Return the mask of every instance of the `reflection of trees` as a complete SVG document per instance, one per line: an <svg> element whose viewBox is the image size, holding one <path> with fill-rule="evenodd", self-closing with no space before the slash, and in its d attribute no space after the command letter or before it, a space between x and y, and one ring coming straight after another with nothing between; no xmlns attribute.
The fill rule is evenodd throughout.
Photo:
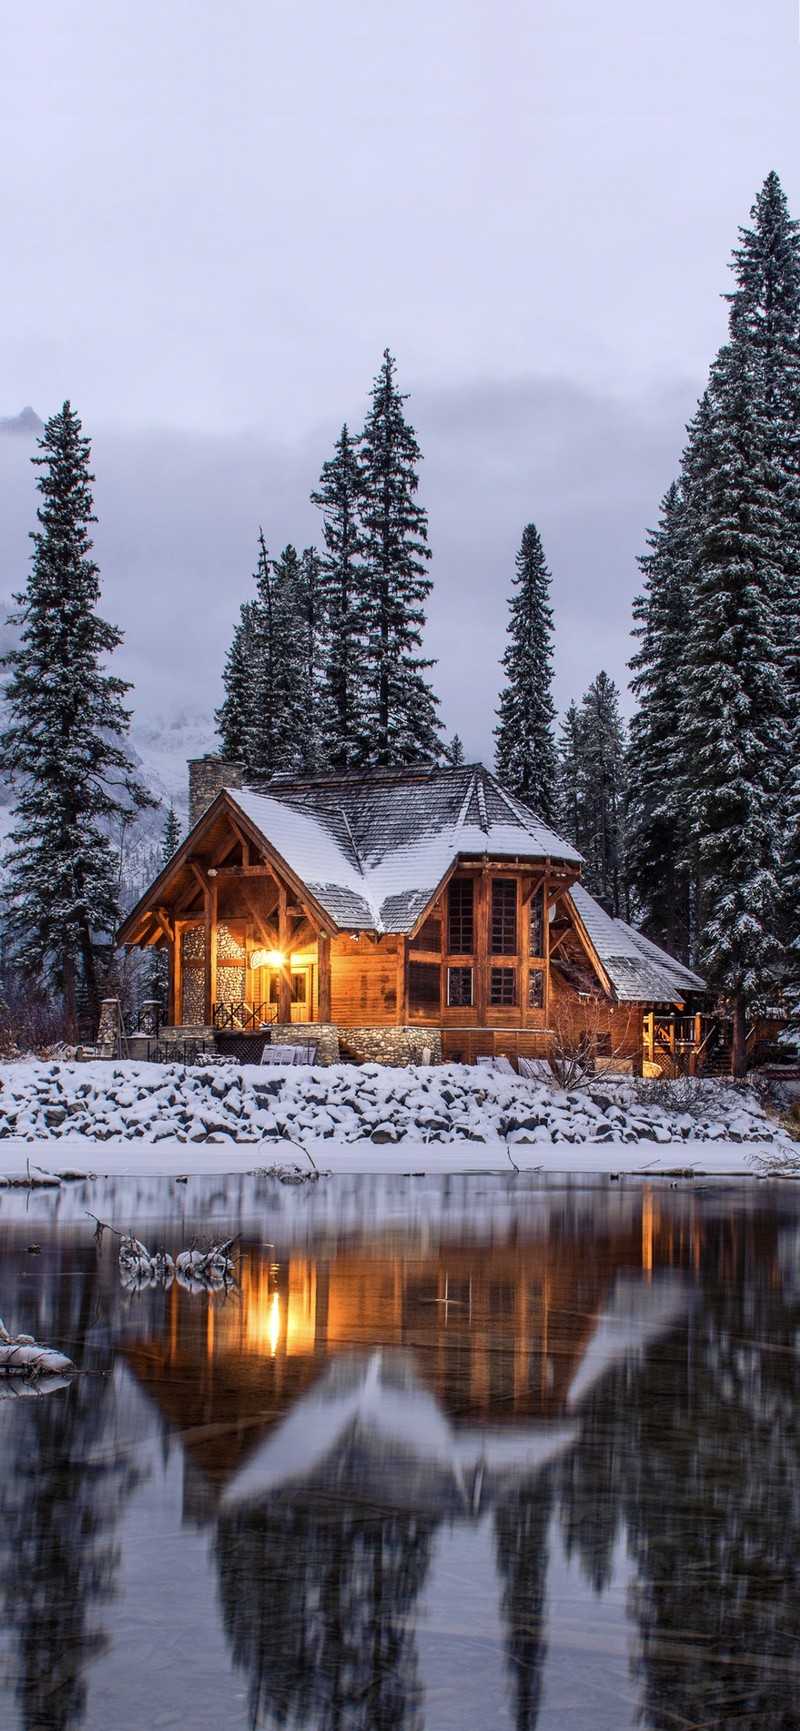
<svg viewBox="0 0 800 1731"><path fill-rule="evenodd" d="M797 1726L800 1679L797 1638L800 1598L800 1384L794 1347L798 1314L787 1308L765 1256L708 1291L689 1325L650 1349L641 1371L622 1370L607 1379L586 1404L579 1444L560 1471L560 1513L567 1548L575 1550L598 1593L608 1581L615 1535L625 1525L637 1573L629 1604L639 1626L640 1644L635 1666L642 1683L643 1720L654 1731L672 1731L676 1725L712 1725L722 1731L786 1731Z"/></svg>
<svg viewBox="0 0 800 1731"><path fill-rule="evenodd" d="M112 1537L122 1501L132 1488L136 1475L115 1447L115 1391L110 1376L78 1376L67 1390L14 1402L4 1416L14 1444L4 1463L0 1493L0 1592L5 1626L12 1632L13 1680L23 1731L63 1731L82 1722L87 1698L86 1668L108 1645L95 1611L112 1596L119 1553ZM53 1314L50 1319L57 1339L80 1337L95 1308L95 1271L93 1263L71 1274L64 1303L71 1327L58 1327L65 1317ZM101 1368L82 1353L82 1367Z"/></svg>
<svg viewBox="0 0 800 1731"><path fill-rule="evenodd" d="M410 1614L426 1577L431 1551L432 1524L404 1513L368 1514L328 1503L318 1507L286 1504L274 1499L222 1513L216 1543L224 1623L236 1664L249 1675L252 1723L312 1725L327 1731L422 1731L421 1690Z"/></svg>
<svg viewBox="0 0 800 1731"><path fill-rule="evenodd" d="M552 1480L548 1473L529 1489L506 1498L496 1512L495 1523L498 1570L503 1582L502 1611L506 1627L506 1653L512 1682L516 1731L534 1731L538 1718L546 1651L546 1591L548 1560L548 1531L552 1506Z"/></svg>

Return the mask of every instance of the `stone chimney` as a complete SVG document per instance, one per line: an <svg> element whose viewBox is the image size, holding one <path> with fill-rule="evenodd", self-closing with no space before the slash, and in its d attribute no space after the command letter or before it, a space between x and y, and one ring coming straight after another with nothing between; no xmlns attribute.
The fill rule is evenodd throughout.
<svg viewBox="0 0 800 1731"><path fill-rule="evenodd" d="M189 760L189 824L191 828L209 807L219 792L225 788L241 788L243 784L244 765L223 759L219 754L207 753L202 757Z"/></svg>

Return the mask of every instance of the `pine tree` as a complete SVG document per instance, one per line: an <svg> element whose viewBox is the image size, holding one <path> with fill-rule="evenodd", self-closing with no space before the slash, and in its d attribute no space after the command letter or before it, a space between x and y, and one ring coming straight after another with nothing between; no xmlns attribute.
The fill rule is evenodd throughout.
<svg viewBox="0 0 800 1731"><path fill-rule="evenodd" d="M362 477L356 447L345 424L332 456L323 466L318 489L310 497L322 512L325 553L321 558L319 578L324 635L320 689L320 756L326 767L345 771L357 765L361 758L365 733L366 632L365 575L362 559L363 545L360 515Z"/></svg>
<svg viewBox="0 0 800 1731"><path fill-rule="evenodd" d="M524 530L516 561L515 592L510 602L509 642L501 661L508 681L500 696L499 725L495 730L497 775L510 791L530 805L548 825L556 816L558 767L554 735L555 708L552 697L552 610L548 602L551 580L537 528L531 523Z"/></svg>
<svg viewBox="0 0 800 1731"><path fill-rule="evenodd" d="M19 644L4 660L11 673L5 691L9 719L0 739L0 761L16 786L15 822L6 856L6 932L24 975L44 977L62 992L69 1026L76 1028L80 989L96 1025L100 1000L98 941L110 939L118 915L118 862L108 833L111 821L154 803L136 779L124 745L130 718L122 700L130 685L105 671L105 659L121 642L121 631L98 617L99 571L93 559L89 525L94 522L89 441L68 401L45 427L34 461L41 500L27 589L14 597L19 610L12 621L22 629Z"/></svg>
<svg viewBox="0 0 800 1731"><path fill-rule="evenodd" d="M691 941L691 883L683 861L683 745L681 722L684 659L689 616L692 542L685 491L674 482L664 498L659 526L649 538L650 552L638 560L644 576L644 593L634 602L635 633L640 645L630 664L634 676L630 684L640 703L630 727L626 865L640 923L647 934L674 955L688 961Z"/></svg>
<svg viewBox="0 0 800 1731"><path fill-rule="evenodd" d="M216 717L225 755L243 763L251 779L264 782L276 773L311 772L320 764L320 648L323 630L319 556L311 547L300 556L290 543L277 560L271 559L260 530L255 600L243 605L223 676L227 695Z"/></svg>
<svg viewBox="0 0 800 1731"><path fill-rule="evenodd" d="M686 645L682 723L685 753L686 864L699 877L702 915L701 958L712 984L731 1001L734 1018L734 1074L745 1074L745 1012L777 985L780 957L780 848L783 793L788 755L787 697L781 611L783 515L771 455L763 374L744 339L723 348L713 368L708 395L709 423L702 468L703 514L693 558L691 619Z"/></svg>
<svg viewBox="0 0 800 1731"><path fill-rule="evenodd" d="M434 664L418 655L425 621L424 606L432 586L424 563L431 557L427 542L427 514L417 502L419 446L402 410L406 398L395 387L395 363L387 348L373 388L372 404L359 444L365 597L366 681L364 713L358 753L362 765L392 765L436 761L442 752L436 699L424 674Z"/></svg>
<svg viewBox="0 0 800 1731"><path fill-rule="evenodd" d="M172 804L171 804L164 823L161 846L161 864L162 868L170 862L181 843L182 838L180 821Z"/></svg>
<svg viewBox="0 0 800 1731"><path fill-rule="evenodd" d="M449 763L453 767L458 767L464 764L464 751L462 742L459 735L455 733L445 754Z"/></svg>
<svg viewBox="0 0 800 1731"><path fill-rule="evenodd" d="M584 856L583 880L616 917L627 915L627 898L624 866L625 739L616 685L605 672L601 672L586 691L579 710L571 704L562 728L560 769L559 773L561 827Z"/></svg>
<svg viewBox="0 0 800 1731"><path fill-rule="evenodd" d="M255 602L248 601L242 604L223 674L226 695L222 705L216 714L217 729L220 734L224 756L231 762L244 762L246 747L246 733L250 718L257 611Z"/></svg>

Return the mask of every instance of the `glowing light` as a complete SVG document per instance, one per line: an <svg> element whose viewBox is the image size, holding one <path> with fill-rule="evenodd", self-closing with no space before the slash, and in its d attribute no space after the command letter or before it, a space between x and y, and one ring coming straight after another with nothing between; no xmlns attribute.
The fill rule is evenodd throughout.
<svg viewBox="0 0 800 1731"><path fill-rule="evenodd" d="M270 1338L271 1354L274 1358L276 1354L279 1339L280 1327L280 1309L278 1292L273 1295L271 1310L270 1329Z"/></svg>
<svg viewBox="0 0 800 1731"><path fill-rule="evenodd" d="M277 950L256 949L251 953L250 962L251 969L259 969L263 967L276 968L281 968L285 966L286 958L283 953Z"/></svg>

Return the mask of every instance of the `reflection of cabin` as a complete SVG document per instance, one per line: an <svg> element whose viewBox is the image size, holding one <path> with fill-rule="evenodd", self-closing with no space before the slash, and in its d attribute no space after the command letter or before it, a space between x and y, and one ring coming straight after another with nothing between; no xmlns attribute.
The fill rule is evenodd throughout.
<svg viewBox="0 0 800 1731"><path fill-rule="evenodd" d="M175 855L129 915L119 934L120 943L166 950L169 958L168 1026L183 1032L238 1039L242 1057L247 1035L263 1044L265 1029L319 1041L321 1057L341 1055L404 1061L425 1051L469 1062L481 1053L538 1056L554 1042L583 1042L598 1054L641 1059L645 1016L667 1019L699 1011L704 982L624 923L609 916L580 884L581 857L479 766L413 769L295 780L277 777L261 791L244 789L236 766L206 757L191 764L191 831Z"/></svg>
<svg viewBox="0 0 800 1731"><path fill-rule="evenodd" d="M567 1415L569 1390L619 1275L639 1275L645 1284L662 1269L697 1273L702 1245L701 1228L694 1215L673 1219L646 1191L628 1223L592 1235L590 1257L583 1236L558 1227L548 1237L473 1245L446 1242L427 1250L415 1240L365 1248L332 1245L325 1254L292 1253L273 1262L274 1249L246 1243L239 1265L240 1294L206 1299L173 1286L163 1299L151 1298L150 1325L124 1348L126 1361L173 1426L182 1432L187 1453L207 1484L218 1488L227 1483L261 1440L316 1383L330 1360L375 1351L410 1356L417 1377L456 1426L512 1427L562 1419Z"/></svg>

